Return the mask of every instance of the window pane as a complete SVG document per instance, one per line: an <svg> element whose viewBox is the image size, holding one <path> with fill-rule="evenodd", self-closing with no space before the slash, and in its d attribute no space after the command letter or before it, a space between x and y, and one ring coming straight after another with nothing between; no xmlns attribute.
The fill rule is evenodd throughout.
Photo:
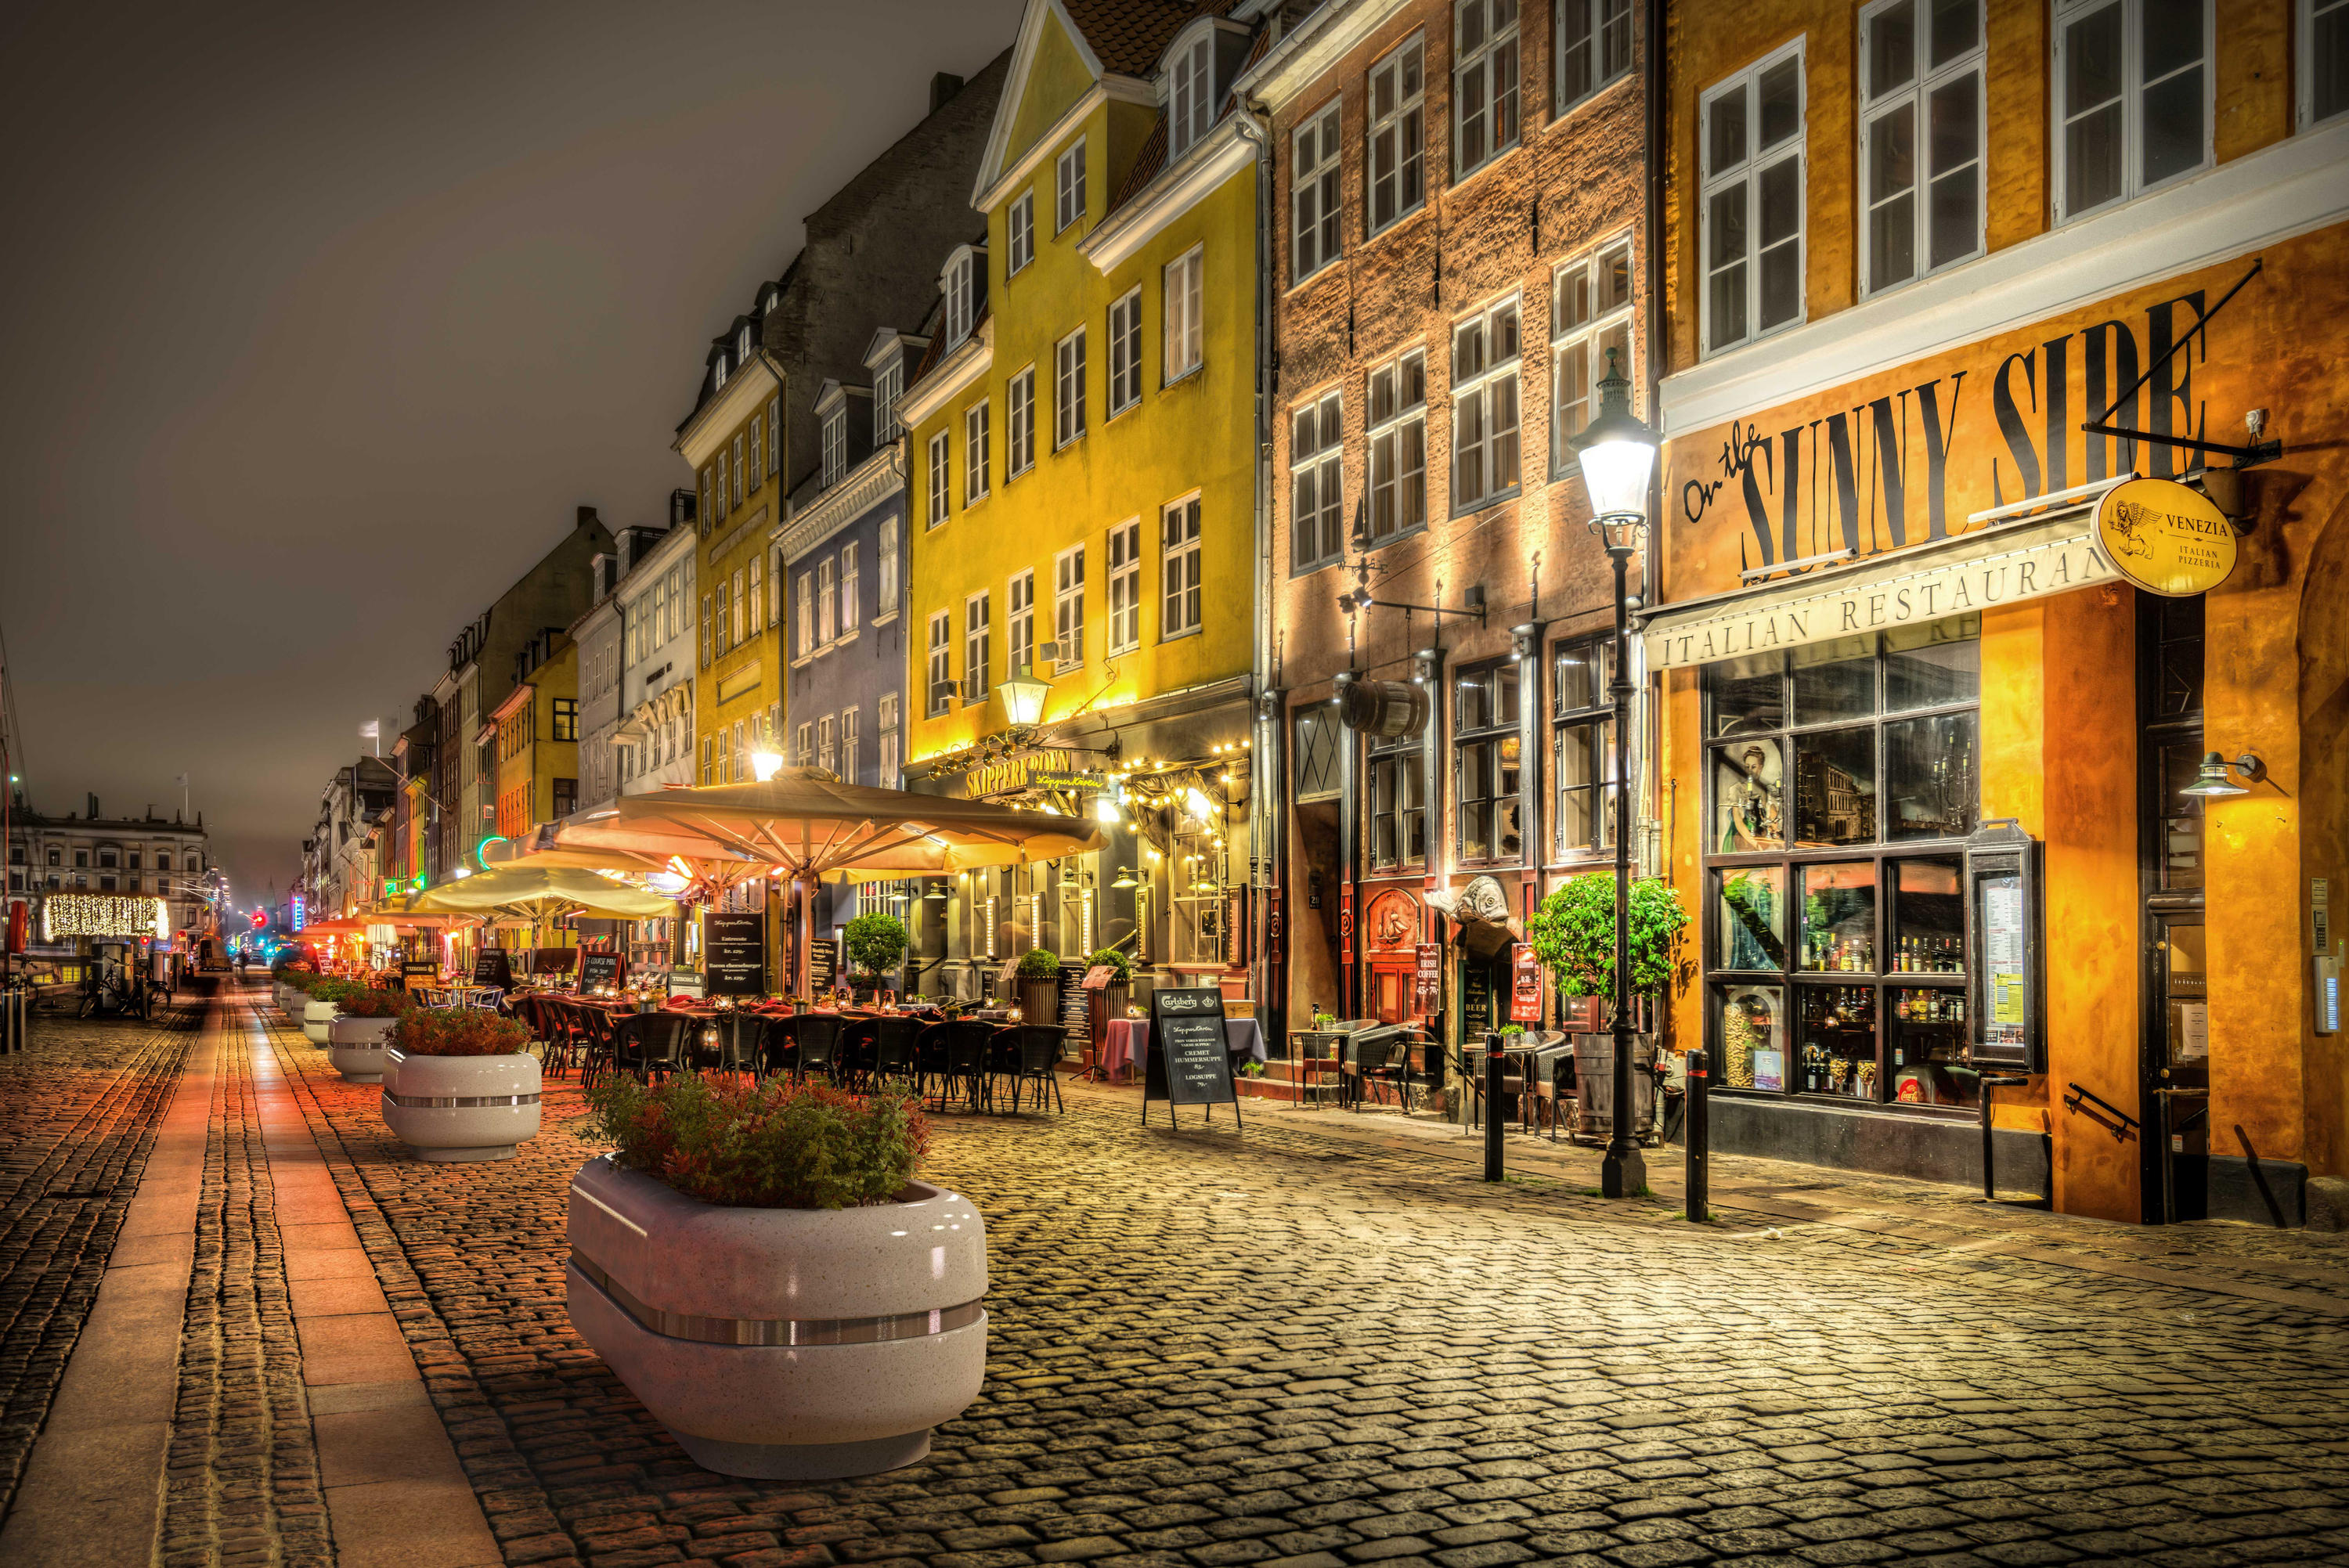
<svg viewBox="0 0 2349 1568"><path fill-rule="evenodd" d="M1875 729L1871 727L1805 735L1796 741L1795 841L1801 846L1828 846L1873 842L1877 836Z"/></svg>
<svg viewBox="0 0 2349 1568"><path fill-rule="evenodd" d="M2349 107L2349 5L2335 5L2314 17L2311 41L2312 119L2320 122Z"/></svg>
<svg viewBox="0 0 2349 1568"><path fill-rule="evenodd" d="M1981 86L1979 75L1969 74L1934 91L1930 105L1931 162L1930 265L1937 267L1971 253L1977 245L1980 224L1979 111Z"/></svg>
<svg viewBox="0 0 2349 1568"><path fill-rule="evenodd" d="M1915 105L1906 102L1873 120L1868 127L1868 236L1871 286L1879 287L1907 280L1915 274Z"/></svg>
<svg viewBox="0 0 2349 1568"><path fill-rule="evenodd" d="M1884 726L1886 763L1892 799L1888 837L1896 840L1962 836L1972 831L1977 820L1976 717L1971 712L1897 721Z"/></svg>
<svg viewBox="0 0 2349 1568"><path fill-rule="evenodd" d="M1894 889L1896 925L1889 971L1914 974L1958 974L1963 971L1962 918L1963 905L1960 892L1959 863L1955 859L1922 859L1890 861L1890 877Z"/></svg>
<svg viewBox="0 0 2349 1568"><path fill-rule="evenodd" d="M1782 848L1785 841L1782 743L1775 739L1753 739L1714 748L1714 823L1709 847L1713 852L1728 854Z"/></svg>
<svg viewBox="0 0 2349 1568"><path fill-rule="evenodd" d="M1964 616L1885 635L1885 703L1889 712L1975 701L1979 693L1979 617Z"/></svg>
<svg viewBox="0 0 2349 1568"><path fill-rule="evenodd" d="M1877 665L1872 637L1851 637L1797 649L1794 657L1795 723L1803 726L1869 717L1875 713Z"/></svg>
<svg viewBox="0 0 2349 1568"><path fill-rule="evenodd" d="M1874 973L1876 969L1876 867L1871 861L1806 866L1799 869L1802 906L1800 967L1806 972Z"/></svg>
<svg viewBox="0 0 2349 1568"><path fill-rule="evenodd" d="M1590 272L1587 268L1578 265L1558 275L1552 328L1557 332L1569 331L1588 324L1592 315Z"/></svg>
<svg viewBox="0 0 2349 1568"><path fill-rule="evenodd" d="M1707 172L1723 172L1744 160L1746 155L1746 91L1742 86L1713 99L1710 106Z"/></svg>
<svg viewBox="0 0 2349 1568"><path fill-rule="evenodd" d="M1737 342L1747 334L1746 288L1744 259L1748 246L1746 229L1746 187L1741 183L1717 192L1711 198L1708 214L1711 320L1710 341L1715 345Z"/></svg>
<svg viewBox="0 0 2349 1568"><path fill-rule="evenodd" d="M1785 870L1780 866L1733 868L1720 872L1716 888L1715 910L1717 967L1732 970L1780 971L1785 966Z"/></svg>
<svg viewBox="0 0 2349 1568"><path fill-rule="evenodd" d="M1933 0L1931 26L1930 65L1936 68L1952 60L1972 47L1980 36L1980 0Z"/></svg>
<svg viewBox="0 0 2349 1568"><path fill-rule="evenodd" d="M1964 991L1954 987L1896 989L1889 995L1889 1099L1895 1103L1973 1108L1979 1105L1979 1070L1966 1064L1967 1037Z"/></svg>
<svg viewBox="0 0 2349 1568"><path fill-rule="evenodd" d="M1597 676L1595 655L1588 645L1559 648L1553 657L1553 707L1555 711L1567 712L1592 707L1597 700Z"/></svg>
<svg viewBox="0 0 2349 1568"><path fill-rule="evenodd" d="M2199 166L2202 160L2203 136L2202 106L2202 68L2198 64L2145 89L2142 109L2144 133L2143 180L2147 186Z"/></svg>
<svg viewBox="0 0 2349 1568"><path fill-rule="evenodd" d="M1872 98L1907 84L1913 78L1915 61L1915 19L1913 0L1906 0L1868 19L1867 91Z"/></svg>
<svg viewBox="0 0 2349 1568"><path fill-rule="evenodd" d="M1765 151L1795 135L1801 120L1801 57L1790 57L1763 73L1757 83L1760 130L1755 150Z"/></svg>
<svg viewBox="0 0 2349 1568"><path fill-rule="evenodd" d="M1768 654L1725 661L1707 666L1704 673L1711 688L1712 736L1716 738L1778 728L1785 723L1783 655Z"/></svg>
<svg viewBox="0 0 2349 1568"><path fill-rule="evenodd" d="M1783 995L1777 987L1731 985L1715 989L1720 1082L1725 1086L1782 1092L1785 1087L1785 1049Z"/></svg>
<svg viewBox="0 0 2349 1568"><path fill-rule="evenodd" d="M2066 26L2064 84L2066 212L2076 215L2117 196L2122 189L2121 5L2117 4Z"/></svg>
<svg viewBox="0 0 2349 1568"><path fill-rule="evenodd" d="M1763 172L1759 182L1760 273L1759 327L1765 329L1792 320L1799 314L1801 295L1800 262L1801 179L1799 160L1790 157Z"/></svg>
<svg viewBox="0 0 2349 1568"><path fill-rule="evenodd" d="M2142 80L2152 85L2185 67L2199 62L2204 49L2203 0L2143 0L2141 17Z"/></svg>
<svg viewBox="0 0 2349 1568"><path fill-rule="evenodd" d="M1876 993L1872 986L1811 985L1798 987L1799 1092L1873 1101L1878 1098L1875 1006Z"/></svg>

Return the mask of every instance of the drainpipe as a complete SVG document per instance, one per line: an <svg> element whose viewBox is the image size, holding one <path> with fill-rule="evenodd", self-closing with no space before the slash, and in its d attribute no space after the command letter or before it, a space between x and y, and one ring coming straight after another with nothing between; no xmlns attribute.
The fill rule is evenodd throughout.
<svg viewBox="0 0 2349 1568"><path fill-rule="evenodd" d="M1666 0L1646 0L1646 98L1644 236L1646 254L1646 416L1661 430L1660 387L1669 346L1662 325L1665 272L1662 253L1669 84L1666 69ZM1661 784L1650 763L1661 751L1661 709L1645 661L1644 638L1637 634L1640 622L1656 603L1661 590L1660 546L1664 521L1663 467L1661 451L1651 477L1648 510L1650 524L1640 566L1640 616L1633 617L1629 659L1637 691L1638 713L1632 734L1631 776L1640 783L1641 823L1640 872L1663 875L1669 864L1669 848L1657 840L1653 861L1645 853L1651 831L1660 833Z"/></svg>
<svg viewBox="0 0 2349 1568"><path fill-rule="evenodd" d="M1274 165L1270 133L1259 106L1246 102L1236 116L1235 132L1255 147L1257 178L1253 536L1257 561L1252 581L1253 649L1251 697L1269 696L1271 632L1270 402L1272 390L1271 260ZM1258 1006L1268 1048L1285 1040L1286 964L1272 961L1268 889L1286 891L1288 822L1283 715L1278 700L1255 700L1257 731L1250 773L1250 819L1253 940L1250 985Z"/></svg>

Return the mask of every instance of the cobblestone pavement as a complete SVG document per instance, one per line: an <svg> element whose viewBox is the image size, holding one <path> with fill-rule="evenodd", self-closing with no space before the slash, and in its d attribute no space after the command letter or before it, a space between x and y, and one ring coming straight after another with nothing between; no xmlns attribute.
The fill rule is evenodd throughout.
<svg viewBox="0 0 2349 1568"><path fill-rule="evenodd" d="M702 1559L749 1568L802 1563L1326 1564L1423 1559L1459 1568L1537 1560L1590 1564L2151 1562L2167 1567L2349 1557L2349 1254L2323 1239L2124 1230L1967 1204L1947 1189L1837 1180L1804 1167L1723 1161L1716 1224L1675 1222L1673 1198L1612 1205L1588 1194L1574 1161L1524 1149L1525 1175L1495 1188L1427 1136L1328 1114L1251 1116L1246 1137L1141 1130L1133 1098L1072 1092L1065 1118L941 1119L931 1173L975 1197L990 1228L992 1358L984 1393L921 1465L873 1480L821 1485L740 1482L695 1468L570 1330L562 1303L564 1187L585 1157L576 1091L551 1085L543 1133L497 1165L425 1165L406 1158L379 1125L374 1088L344 1084L295 1030L273 1036L509 1563L622 1567Z"/></svg>
<svg viewBox="0 0 2349 1568"><path fill-rule="evenodd" d="M96 1295L163 1112L202 1019L200 1006L172 1007L152 1023L107 1017L81 1021L61 1013L34 1012L26 1050L0 1057L0 1514L6 1511Z"/></svg>
<svg viewBox="0 0 2349 1568"><path fill-rule="evenodd" d="M292 1310L254 1084L250 1014L235 1008L219 1039L192 1268L190 1276L157 1553L161 1568L195 1568L199 1564L285 1564L288 1568L321 1568L335 1562L302 1375L301 1350Z"/></svg>

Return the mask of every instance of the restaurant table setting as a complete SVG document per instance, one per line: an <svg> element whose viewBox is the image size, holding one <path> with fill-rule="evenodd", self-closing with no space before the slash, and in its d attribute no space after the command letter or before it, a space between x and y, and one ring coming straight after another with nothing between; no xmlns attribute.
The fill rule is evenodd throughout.
<svg viewBox="0 0 2349 1568"><path fill-rule="evenodd" d="M1146 1062L1152 1028L1148 1018L1111 1019L1107 1024L1099 1064L1106 1074L1116 1075L1143 1067ZM1268 1060L1264 1037L1256 1019L1234 1017L1226 1020L1230 1053L1235 1058L1245 1054L1259 1064Z"/></svg>

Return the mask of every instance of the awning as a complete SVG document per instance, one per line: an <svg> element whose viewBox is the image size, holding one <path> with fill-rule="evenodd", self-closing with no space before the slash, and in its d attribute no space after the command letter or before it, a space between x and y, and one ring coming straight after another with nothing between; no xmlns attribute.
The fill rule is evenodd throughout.
<svg viewBox="0 0 2349 1568"><path fill-rule="evenodd" d="M2101 583L2124 581L2097 543L2093 501L2042 516L2002 521L1957 536L1712 597L1665 605L1648 620L1642 634L1650 670L1695 665L1978 613L1985 607L2047 596Z"/></svg>

